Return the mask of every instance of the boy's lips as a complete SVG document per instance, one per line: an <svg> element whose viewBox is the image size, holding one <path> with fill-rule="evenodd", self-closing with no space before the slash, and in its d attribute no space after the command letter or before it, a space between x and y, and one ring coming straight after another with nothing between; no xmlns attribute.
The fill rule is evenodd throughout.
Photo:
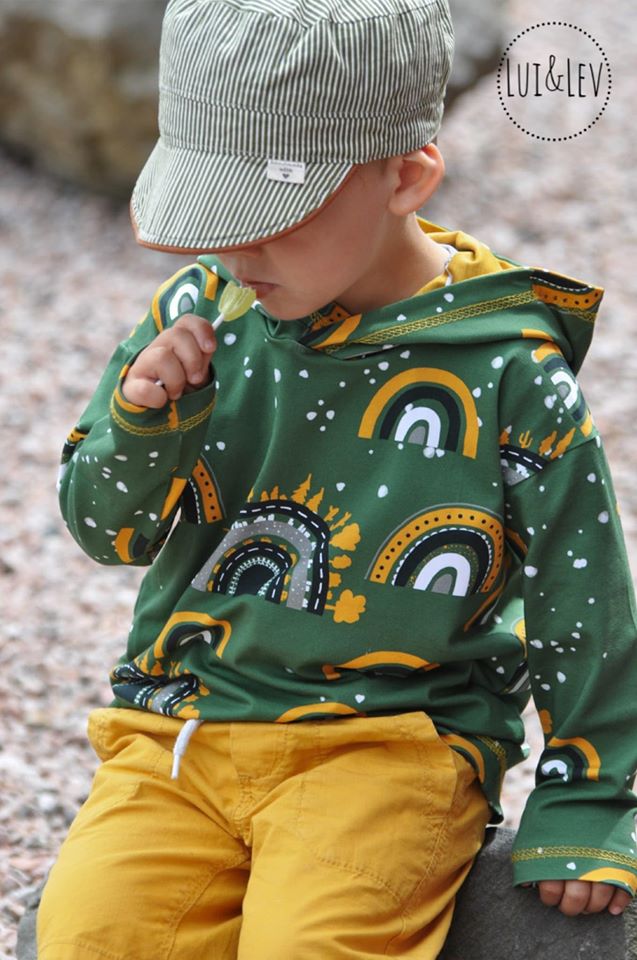
<svg viewBox="0 0 637 960"><path fill-rule="evenodd" d="M252 279L247 279L239 278L240 282L243 286L248 286L253 288L256 292L258 298L272 291L278 285L264 281Z"/></svg>

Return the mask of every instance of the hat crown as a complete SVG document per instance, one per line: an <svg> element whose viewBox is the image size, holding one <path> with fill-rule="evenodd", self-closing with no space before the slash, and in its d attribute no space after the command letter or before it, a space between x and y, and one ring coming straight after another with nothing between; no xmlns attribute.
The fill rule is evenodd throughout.
<svg viewBox="0 0 637 960"><path fill-rule="evenodd" d="M347 134L352 162L364 162L395 148L388 128L402 128L407 122L416 127L407 146L398 146L397 153L424 145L438 130L453 51L453 30L446 0L271 0L172 0L165 14L160 63L160 125L163 135L200 148L213 127L225 150L254 150L254 131L267 123L274 137L257 155L275 157L281 149L293 146L297 159L343 159L343 144L335 149L334 138ZM292 128L303 117L306 151L296 132L280 141L275 129ZM382 140L388 144L384 149L378 138L382 124L386 127ZM243 146L237 136L239 129L247 139Z"/></svg>

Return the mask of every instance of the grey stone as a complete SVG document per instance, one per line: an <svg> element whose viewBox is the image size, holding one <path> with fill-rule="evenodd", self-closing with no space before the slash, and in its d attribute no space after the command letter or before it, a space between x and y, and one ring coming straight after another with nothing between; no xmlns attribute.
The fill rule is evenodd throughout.
<svg viewBox="0 0 637 960"><path fill-rule="evenodd" d="M0 0L0 142L36 165L71 182L120 197L127 197L156 139L158 52L165 0ZM457 42L445 108L497 64L503 49L505 0L450 0Z"/></svg>
<svg viewBox="0 0 637 960"><path fill-rule="evenodd" d="M458 897L451 930L445 947L438 960L603 960L637 960L637 902L633 902L622 917L613 917L607 913L569 918L553 908L543 906L535 890L514 888L512 882L511 850L515 832L505 828L488 828L484 847ZM29 902L18 931L17 960L37 960L35 928L39 893Z"/></svg>
<svg viewBox="0 0 637 960"><path fill-rule="evenodd" d="M513 887L511 852L514 830L489 828L484 847L459 895L451 931L439 960L603 960L636 960L637 946L635 939L637 916L635 901L622 917L614 917L607 913L586 916L566 917L554 908L543 906L535 889Z"/></svg>
<svg viewBox="0 0 637 960"><path fill-rule="evenodd" d="M126 196L157 137L157 77L160 28L166 0L56 0L0 0L0 140L19 154L63 179L115 195Z"/></svg>
<svg viewBox="0 0 637 960"><path fill-rule="evenodd" d="M40 900L40 890L27 902L26 910L19 924L18 929L16 952L16 960L37 960L36 930L37 910Z"/></svg>
<svg viewBox="0 0 637 960"><path fill-rule="evenodd" d="M507 0L482 0L478 3L473 0L449 0L456 42L452 73L449 82L446 100L446 110L457 97L474 86L480 78L496 69L507 44L510 39L506 16Z"/></svg>

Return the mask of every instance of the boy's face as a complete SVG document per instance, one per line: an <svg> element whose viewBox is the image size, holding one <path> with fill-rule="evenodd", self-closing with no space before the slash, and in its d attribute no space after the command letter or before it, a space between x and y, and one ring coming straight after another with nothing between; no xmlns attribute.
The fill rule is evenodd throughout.
<svg viewBox="0 0 637 960"><path fill-rule="evenodd" d="M283 236L217 255L225 267L242 283L255 288L258 298L269 313L280 320L291 320L304 317L334 300L352 313L357 313L383 304L376 302L383 294L383 274L392 268L384 259L392 223L395 219L386 208L391 189L382 161L356 166L342 187L314 217Z"/></svg>

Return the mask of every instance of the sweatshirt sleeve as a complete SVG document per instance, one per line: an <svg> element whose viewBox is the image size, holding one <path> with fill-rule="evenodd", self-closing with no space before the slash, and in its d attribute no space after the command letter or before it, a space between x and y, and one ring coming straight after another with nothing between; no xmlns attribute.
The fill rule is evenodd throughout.
<svg viewBox="0 0 637 960"><path fill-rule="evenodd" d="M149 565L168 535L177 510L179 498L197 462L215 400L214 382L156 410L130 404L123 395L122 382L134 358L164 329L188 311L208 316L217 291L217 277L200 264L183 268L158 289L149 310L129 337L117 347L89 404L69 436L63 450L58 486L62 514L72 535L85 552L100 563Z"/></svg>
<svg viewBox="0 0 637 960"><path fill-rule="evenodd" d="M601 442L586 407L581 406L585 431L578 430L578 439L559 453L554 445L528 455L525 468L511 453L510 437L520 434L515 426L504 434L510 481L507 497L507 528L521 561L528 664L532 692L544 734L544 747L536 772L536 785L527 802L514 847L514 879L517 884L548 879L604 881L624 888L634 894L637 888L637 799L632 789L637 763L637 621L632 581L612 481ZM563 435L572 422L562 406L563 421L558 427ZM519 406L527 422L533 422L528 400ZM544 436L551 423L543 422L539 436ZM532 430L522 435L530 441Z"/></svg>

